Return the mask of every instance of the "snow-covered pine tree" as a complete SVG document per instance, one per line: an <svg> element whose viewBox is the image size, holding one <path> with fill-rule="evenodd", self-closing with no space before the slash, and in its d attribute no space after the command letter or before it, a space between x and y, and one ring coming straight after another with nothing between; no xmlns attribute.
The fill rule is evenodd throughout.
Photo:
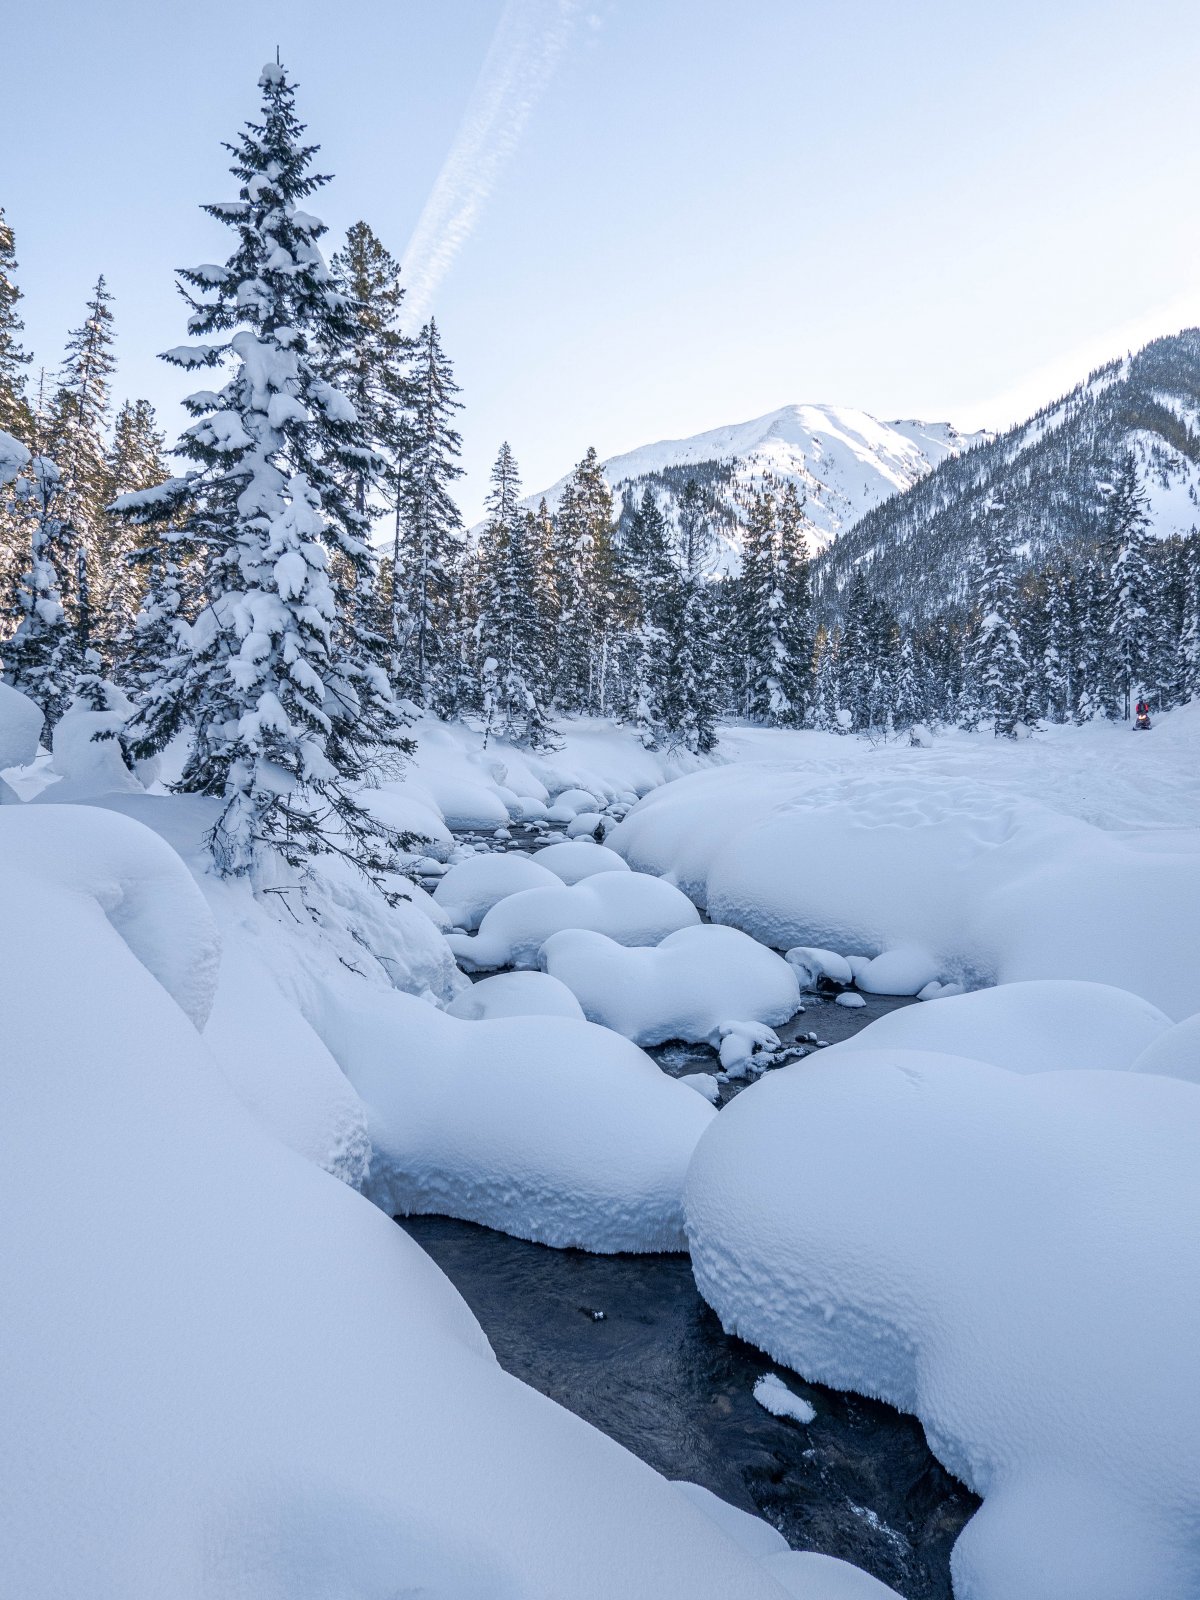
<svg viewBox="0 0 1200 1600"><path fill-rule="evenodd" d="M775 726L797 728L803 726L809 717L813 687L813 642L811 618L811 589L804 526L803 499L790 481L780 494L776 515L777 532L774 551L775 577L771 598L769 619L773 662L769 680L769 719Z"/></svg>
<svg viewBox="0 0 1200 1600"><path fill-rule="evenodd" d="M29 563L17 586L9 614L15 629L0 649L4 682L28 696L43 710L49 732L68 705L81 666L76 637L62 603L62 574L76 548L73 532L61 514L63 477L49 456L32 456L8 436L0 433L0 485L7 479L21 519L30 529ZM10 463L15 460L20 476L10 473Z"/></svg>
<svg viewBox="0 0 1200 1600"><path fill-rule="evenodd" d="M1183 553L1183 600L1181 625L1177 654L1176 675L1181 700L1189 701L1200 695L1200 534L1193 532L1185 542Z"/></svg>
<svg viewBox="0 0 1200 1600"><path fill-rule="evenodd" d="M703 491L695 478L688 478L677 500L679 559L682 571L690 578L699 579L711 550L712 532Z"/></svg>
<svg viewBox="0 0 1200 1600"><path fill-rule="evenodd" d="M491 487L486 501L487 523L480 542L480 602L475 634L486 742L492 731L516 742L535 747L553 744L555 732L547 710L548 692L543 625L537 598L536 523L520 506L520 483L517 465L507 441L501 447L491 472Z"/></svg>
<svg viewBox="0 0 1200 1600"><path fill-rule="evenodd" d="M95 552L97 603L105 655L112 662L121 651L141 604L147 578L147 564L133 559L141 548L136 527L128 518L106 513L100 528ZM159 485L166 478L165 441L158 429L154 409L149 401L141 399L123 403L116 416L108 459L109 487L113 498Z"/></svg>
<svg viewBox="0 0 1200 1600"><path fill-rule="evenodd" d="M685 625L681 577L672 555L667 524L653 491L648 486L628 522L623 547L624 563L634 596L635 618L627 638L629 656L630 710L643 743L654 748L660 732L669 629L682 630Z"/></svg>
<svg viewBox="0 0 1200 1600"><path fill-rule="evenodd" d="M667 748L682 747L693 753L708 753L717 745L716 720L718 707L713 685L713 621L709 601L710 588L698 575L685 574L669 588L664 598L661 650L655 700L659 739Z"/></svg>
<svg viewBox="0 0 1200 1600"><path fill-rule="evenodd" d="M926 722L929 714L921 675L918 667L911 632L902 634L898 656L894 690L893 726L900 731L911 730L916 724Z"/></svg>
<svg viewBox="0 0 1200 1600"><path fill-rule="evenodd" d="M736 601L738 642L737 657L740 664L739 714L762 723L770 719L776 661L772 609L776 591L776 509L774 496L769 490L757 489L751 497L742 538L741 571L737 581Z"/></svg>
<svg viewBox="0 0 1200 1600"><path fill-rule="evenodd" d="M15 279L17 264L13 231L0 207L0 429L15 437L29 448L34 445L32 419L26 391L26 371L32 357L19 342L25 326L17 308L22 295Z"/></svg>
<svg viewBox="0 0 1200 1600"><path fill-rule="evenodd" d="M618 709L624 697L621 692L619 639L630 620L629 591L621 552L617 544L613 498L594 447L590 447L573 473L574 503L579 529L579 619L586 630L588 653L587 709L591 714L605 716Z"/></svg>
<svg viewBox="0 0 1200 1600"><path fill-rule="evenodd" d="M554 516L551 549L552 592L554 608L553 622L554 705L569 714L585 710L587 699L590 655L588 630L581 623L585 534L574 482L568 480Z"/></svg>
<svg viewBox="0 0 1200 1600"><path fill-rule="evenodd" d="M844 610L838 656L838 684L840 697L838 722L857 732L869 731L885 711L880 641L883 627L866 570L859 566L851 580Z"/></svg>
<svg viewBox="0 0 1200 1600"><path fill-rule="evenodd" d="M375 820L354 794L377 751L412 748L401 732L383 663L354 616L356 590L372 581L368 529L345 486L356 465L372 459L349 401L319 374L318 357L352 338L351 306L333 284L317 243L325 227L301 205L327 179L309 170L317 147L304 145L287 71L272 62L261 73L262 120L248 123L230 149L240 197L204 208L237 233L237 248L224 266L206 265L183 272L192 336L216 335L215 341L176 347L165 358L186 370L232 363L232 374L219 392L199 391L184 402L195 419L176 447L193 469L156 488L123 496L115 508L142 524L166 522L176 548L201 560L204 607L164 669L176 682L179 720L190 728L192 741L178 788L221 799L210 843L219 872L261 878L274 855L297 870L317 851L336 851L373 878L390 869L399 837ZM160 748L165 729L154 694L129 730L138 756Z"/></svg>
<svg viewBox="0 0 1200 1600"><path fill-rule="evenodd" d="M1141 485L1133 452L1123 457L1109 501L1105 532L1105 545L1109 562L1110 619L1108 628L1112 665L1116 675L1114 705L1117 715L1129 718L1133 700L1141 693L1150 693L1157 699L1158 673L1164 646L1159 633L1159 580L1145 492Z"/></svg>
<svg viewBox="0 0 1200 1600"><path fill-rule="evenodd" d="M983 720L991 720L996 737L1015 737L1018 725L1027 714L1028 672L1016 624L1019 614L1011 537L1005 527L1003 517L991 517L986 521L978 559L975 602L977 621L971 645L968 677Z"/></svg>
<svg viewBox="0 0 1200 1600"><path fill-rule="evenodd" d="M412 354L411 410L402 453L398 460L398 506L393 544L392 612L391 623L393 673L402 693L425 708L446 710L446 683L457 674L456 648L451 638L455 608L454 581L464 542L461 516L448 488L463 472L457 463L462 441L451 423L461 406L450 363L442 349L435 321L431 319L419 332Z"/></svg>
<svg viewBox="0 0 1200 1600"><path fill-rule="evenodd" d="M111 381L115 365L112 299L102 274L94 287L82 324L69 334L58 384L51 402L48 424L48 451L62 474L62 511L86 549L92 568L100 567L107 507L113 496L108 440L111 405Z"/></svg>
<svg viewBox="0 0 1200 1600"><path fill-rule="evenodd" d="M849 732L848 727L842 725L838 715L841 699L838 670L841 635L840 627L835 625L832 629L824 626L818 629L815 648L816 670L811 722L818 731Z"/></svg>

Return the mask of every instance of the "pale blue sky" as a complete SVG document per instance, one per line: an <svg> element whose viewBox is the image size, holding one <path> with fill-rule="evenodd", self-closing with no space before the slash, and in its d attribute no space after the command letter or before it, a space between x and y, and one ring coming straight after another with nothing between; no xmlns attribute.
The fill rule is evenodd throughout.
<svg viewBox="0 0 1200 1600"><path fill-rule="evenodd" d="M496 95L500 155L464 167L488 191L431 300L464 391L465 512L474 515L499 440L509 437L530 489L546 486L593 442L604 454L746 418L791 401L838 401L877 413L1000 425L1016 419L1106 356L1200 317L1200 6L1179 0L879 4L879 0L509 0L354 0L288 3L31 0L8 8L0 199L17 233L29 342L51 367L98 271L116 294L120 395L148 394L173 438L180 380L152 356L184 336L172 267L225 256L225 235L196 205L233 194L220 145L256 107L256 72L278 43L300 86L300 108L335 180L313 205L337 233L361 215L402 255L461 128L502 12L515 45L493 74L518 90ZM514 103L528 85L523 125Z"/></svg>

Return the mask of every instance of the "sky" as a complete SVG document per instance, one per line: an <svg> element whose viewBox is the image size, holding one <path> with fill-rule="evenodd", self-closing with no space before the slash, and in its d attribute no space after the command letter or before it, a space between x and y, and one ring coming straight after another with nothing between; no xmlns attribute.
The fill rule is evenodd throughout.
<svg viewBox="0 0 1200 1600"><path fill-rule="evenodd" d="M530 492L550 485L593 443L603 456L756 416L791 402L826 402L975 428L1014 423L1111 356L1200 320L1200 7L1192 0L994 0L987 6L944 0L629 0L207 0L201 7L172 0L42 0L8 10L0 201L16 233L28 346L52 370L100 271L115 296L119 397L147 395L173 439L187 382L154 355L186 337L172 269L225 257L230 236L197 206L235 194L222 145L257 108L256 75L278 46L298 85L298 107L334 181L312 200L331 247L361 217L404 262L414 314L435 314L462 389L463 512L476 518L499 443L510 441Z"/></svg>

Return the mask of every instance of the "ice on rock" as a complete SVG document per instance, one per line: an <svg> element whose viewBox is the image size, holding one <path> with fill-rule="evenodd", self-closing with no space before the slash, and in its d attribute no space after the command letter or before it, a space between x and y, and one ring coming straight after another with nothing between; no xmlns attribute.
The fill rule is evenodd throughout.
<svg viewBox="0 0 1200 1600"><path fill-rule="evenodd" d="M532 859L554 873L562 882L571 885L593 875L615 871L630 871L628 863L614 851L606 846L584 840L576 840L547 845L535 852Z"/></svg>
<svg viewBox="0 0 1200 1600"><path fill-rule="evenodd" d="M488 970L501 967L536 968L542 944L553 934L564 929L590 929L624 945L657 945L669 934L700 921L695 908L685 896L661 879L630 872L606 872L586 878L574 884L523 890L500 901L483 916L477 934L449 934L446 941L466 970Z"/></svg>
<svg viewBox="0 0 1200 1600"><path fill-rule="evenodd" d="M644 1046L677 1039L693 1042L707 1040L727 1018L752 1018L767 1024L787 1022L801 1006L796 973L781 957L734 929L700 924L672 933L653 948L628 948L601 933L577 930L555 933L542 946L541 965L575 994L587 1016Z"/></svg>
<svg viewBox="0 0 1200 1600"><path fill-rule="evenodd" d="M431 1213L454 1216L546 1244L603 1252L683 1250L682 1184L694 1146L715 1112L701 1098L667 1076L627 1039L589 1023L554 1015L465 1021L409 996L365 990L350 1003L328 1000L319 1031L368 1108L372 1153L366 1193L390 1214Z"/></svg>
<svg viewBox="0 0 1200 1600"><path fill-rule="evenodd" d="M841 985L849 985L854 981L852 969L846 958L832 951L813 947L797 946L786 951L785 958L796 972L801 989L807 992L815 990L822 979Z"/></svg>
<svg viewBox="0 0 1200 1600"><path fill-rule="evenodd" d="M1132 1070L1141 1073L1151 1073L1184 1080L1200 1086L1200 1014L1196 1014L1159 1033L1132 1062Z"/></svg>
<svg viewBox="0 0 1200 1600"><path fill-rule="evenodd" d="M554 873L524 853L512 851L477 855L452 865L442 878L434 892L434 899L444 910L453 926L470 931L477 929L484 915L507 896L530 888L545 887L558 888L561 882Z"/></svg>
<svg viewBox="0 0 1200 1600"><path fill-rule="evenodd" d="M800 1396L793 1393L778 1375L772 1373L763 1375L756 1381L753 1392L754 1399L771 1414L778 1417L787 1417L805 1425L812 1423L817 1415L815 1408Z"/></svg>
<svg viewBox="0 0 1200 1600"><path fill-rule="evenodd" d="M1200 1194L1195 1181L1200 1101L1193 1085L1137 1072L1078 1071L1020 1075L991 1065L930 1052L857 1048L773 1072L724 1108L697 1147L686 1185L687 1224L697 1283L725 1326L811 1380L883 1399L921 1418L934 1453L985 1500L953 1550L952 1573L959 1600L1189 1599L1200 1591L1200 1388L1195 1381L1195 1330L1200 1312Z"/></svg>
<svg viewBox="0 0 1200 1600"><path fill-rule="evenodd" d="M541 971L515 971L494 974L471 985L452 1001L447 1010L449 1015L466 1020L488 1020L500 1017L523 1016L554 1016L584 1020L584 1012L578 1000L565 984Z"/></svg>
<svg viewBox="0 0 1200 1600"><path fill-rule="evenodd" d="M548 820L555 822L568 823L582 813L599 813L599 804L595 795L588 791L580 788L570 788L555 796L546 813Z"/></svg>
<svg viewBox="0 0 1200 1600"><path fill-rule="evenodd" d="M0 811L0 982L22 1001L6 1011L0 1102L0 1277L18 1314L0 1319L0 1531L6 1591L28 1600L90 1595L146 1600L242 1600L248 1595L367 1600L404 1591L513 1600L655 1600L684 1588L692 1600L777 1600L778 1586L759 1563L664 1479L582 1421L502 1372L473 1316L442 1274L387 1216L270 1137L227 1087L195 1025L216 973L211 920L190 874L167 844L133 821L91 807L13 806ZM676 1097L712 1118L695 1094Z"/></svg>
<svg viewBox="0 0 1200 1600"><path fill-rule="evenodd" d="M984 1061L1020 1073L1094 1069L1123 1070L1131 1066L1137 1056L1171 1028L1170 1020L1154 1006L1134 994L1105 985L1069 980L1039 980L1002 985L895 1011L873 1021L851 1040L831 1047L831 1054L866 1048L930 1050Z"/></svg>
<svg viewBox="0 0 1200 1600"><path fill-rule="evenodd" d="M884 951L861 967L855 975L855 982L858 988L866 993L893 996L915 996L929 984L939 980L939 963L926 951L916 947L902 947Z"/></svg>
<svg viewBox="0 0 1200 1600"><path fill-rule="evenodd" d="M29 765L37 758L39 741L44 719L41 709L27 696L6 684L0 683L0 770Z"/></svg>

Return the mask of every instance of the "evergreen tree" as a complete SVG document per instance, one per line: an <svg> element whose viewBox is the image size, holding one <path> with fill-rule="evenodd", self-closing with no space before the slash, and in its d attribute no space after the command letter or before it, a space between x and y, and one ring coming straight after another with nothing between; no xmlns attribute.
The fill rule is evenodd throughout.
<svg viewBox="0 0 1200 1600"><path fill-rule="evenodd" d="M111 406L111 381L115 366L112 297L101 274L93 290L82 324L70 332L57 389L51 402L49 421L49 450L62 472L62 501L76 534L94 555L102 543L106 508L113 495L107 439Z"/></svg>
<svg viewBox="0 0 1200 1600"><path fill-rule="evenodd" d="M1156 569L1145 492L1140 483L1134 456L1130 452L1124 457L1110 501L1106 537L1110 560L1109 579L1111 606L1109 627L1118 713L1128 719L1132 702L1140 692L1155 693L1163 644L1157 627L1159 575Z"/></svg>
<svg viewBox="0 0 1200 1600"><path fill-rule="evenodd" d="M26 369L32 359L19 342L25 326L17 308L22 295L14 279L17 266L13 231L0 208L0 429L33 447L33 421L26 393Z"/></svg>
<svg viewBox="0 0 1200 1600"><path fill-rule="evenodd" d="M662 717L661 696L663 692L669 629L684 627L683 606L677 602L682 586L671 552L667 524L652 490L648 486L630 520L624 543L624 562L635 596L636 624L629 634L632 714L643 742L652 748L657 742Z"/></svg>
<svg viewBox="0 0 1200 1600"><path fill-rule="evenodd" d="M1183 547L1183 599L1181 624L1177 654L1177 677L1181 699L1187 701L1200 696L1200 535L1193 531Z"/></svg>
<svg viewBox="0 0 1200 1600"><path fill-rule="evenodd" d="M687 574L670 586L664 598L661 653L659 658L655 708L660 738L667 748L680 746L694 753L709 753L715 746L717 705L712 682L712 618L704 585L696 574Z"/></svg>
<svg viewBox="0 0 1200 1600"><path fill-rule="evenodd" d="M392 645L395 676L404 693L425 708L447 709L446 683L456 675L456 648L452 640L455 605L454 580L464 543L461 518L448 487L463 472L457 463L462 439L452 425L454 413L461 408L450 364L443 351L435 322L431 319L420 331L412 357L411 411L398 478L398 502L393 549Z"/></svg>
<svg viewBox="0 0 1200 1600"><path fill-rule="evenodd" d="M752 497L742 538L741 572L737 581L738 651L741 685L739 710L742 715L758 721L769 720L776 660L772 610L776 589L776 513L774 497L769 491L757 490Z"/></svg>
<svg viewBox="0 0 1200 1600"><path fill-rule="evenodd" d="M282 65L268 64L260 77L262 121L248 123L230 149L240 197L204 208L235 231L238 245L224 266L206 265L180 274L192 312L188 331L215 341L172 349L166 359L186 369L234 366L219 395L203 389L185 402L195 419L176 447L193 469L157 488L124 496L116 507L139 523L173 523L171 543L202 561L203 609L164 668L176 685L176 725L187 724L193 738L178 788L219 798L222 806L209 838L218 871L260 877L273 854L295 870L321 849L345 854L373 878L390 868L397 840L354 796L375 750L412 748L400 733L378 642L356 621L356 593L372 582L366 522L344 485L371 457L349 401L318 372L318 357L351 342L354 330L349 302L334 286L318 246L325 226L300 206L326 179L309 171L317 147L304 145L291 84ZM161 748L167 728L158 692L130 728L130 749L141 758Z"/></svg>
<svg viewBox="0 0 1200 1600"><path fill-rule="evenodd" d="M118 642L127 632L139 610L145 582L146 564L134 560L140 548L137 527L127 518L109 513L105 514L95 551L102 630L110 658L116 651ZM117 413L107 463L108 483L112 498L154 487L166 478L165 441L157 427L154 409L148 400L124 402Z"/></svg>
<svg viewBox="0 0 1200 1600"><path fill-rule="evenodd" d="M803 501L790 481L779 498L774 559L774 582L769 606L772 664L768 682L770 720L776 726L800 728L809 717L813 684L813 640L811 628L811 593L807 551L803 527Z"/></svg>
<svg viewBox="0 0 1200 1600"><path fill-rule="evenodd" d="M508 442L503 443L491 473L491 487L486 504L488 516L480 547L480 601L476 632L481 681L481 698L486 740L493 730L514 741L536 747L552 744L555 733L546 709L548 689L542 620L537 602L536 519L521 510L519 473Z"/></svg>
<svg viewBox="0 0 1200 1600"><path fill-rule="evenodd" d="M1027 714L1027 668L1016 626L1018 610L1011 537L1006 532L1001 518L991 518L985 526L984 541L980 552L976 594L977 623L971 650L970 679L982 719L991 720L996 737L1015 737L1018 725Z"/></svg>
<svg viewBox="0 0 1200 1600"><path fill-rule="evenodd" d="M18 585L11 611L16 627L1 650L4 682L31 698L44 713L48 730L54 726L68 705L80 667L77 642L62 603L62 573L75 546L71 529L61 516L62 477L55 463L46 456L31 457L18 445L19 455L6 447L16 442L0 434L0 483L8 482L32 534L29 564ZM14 460L22 475L17 479L9 464Z"/></svg>
<svg viewBox="0 0 1200 1600"><path fill-rule="evenodd" d="M916 724L924 722L928 716L924 688L918 667L911 633L905 633L902 637L899 651L896 677L893 719L895 727L902 730L911 730Z"/></svg>

